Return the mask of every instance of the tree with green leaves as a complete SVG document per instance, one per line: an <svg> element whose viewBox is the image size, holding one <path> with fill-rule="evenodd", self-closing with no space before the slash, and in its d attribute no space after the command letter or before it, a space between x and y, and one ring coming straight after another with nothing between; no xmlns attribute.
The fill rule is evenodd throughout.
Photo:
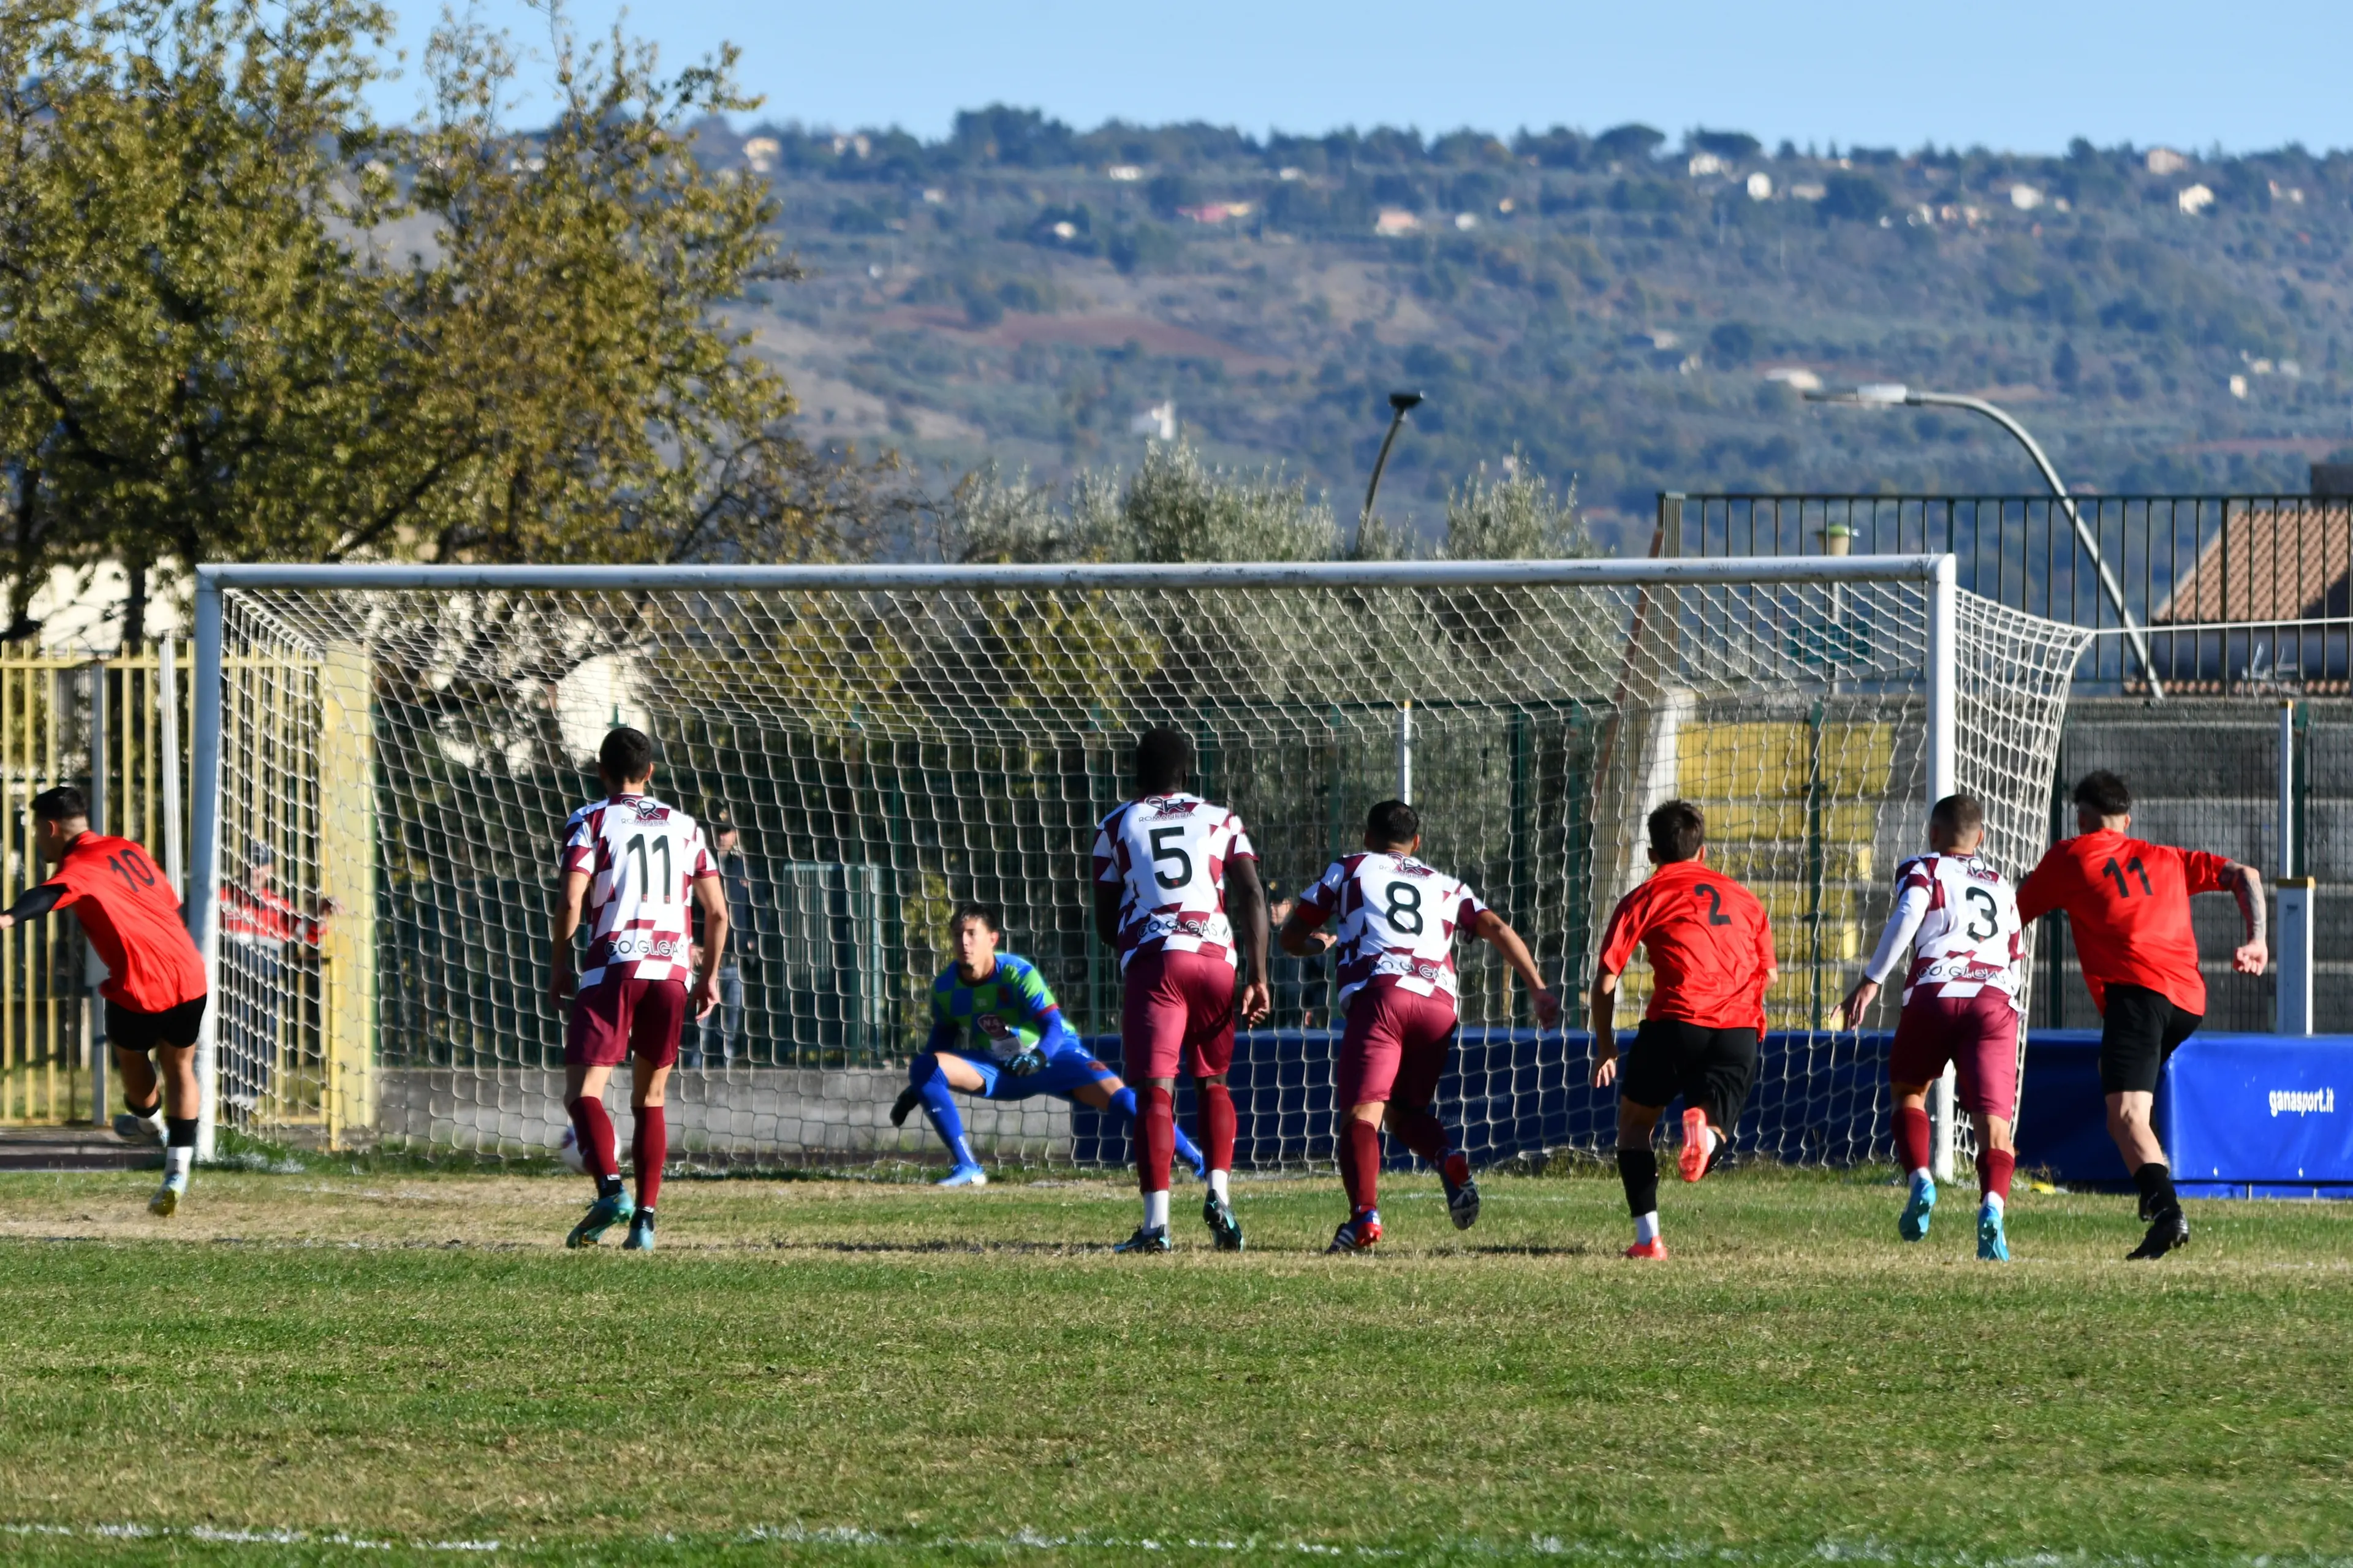
<svg viewBox="0 0 2353 1568"><path fill-rule="evenodd" d="M370 123L360 102L392 18L367 0L0 0L0 594L20 636L28 595L53 568L119 560L132 574L128 637L142 632L150 574L210 560L654 561L827 559L867 550L913 512L892 466L810 449L790 431L791 395L721 310L755 280L795 276L770 230L777 210L764 183L704 170L691 154L694 121L755 105L734 87L733 53L665 77L651 49L621 37L585 48L551 10L557 112L544 131L522 133L500 122L519 68L508 40L469 21L445 21L426 54L434 109L419 124L385 131Z"/></svg>

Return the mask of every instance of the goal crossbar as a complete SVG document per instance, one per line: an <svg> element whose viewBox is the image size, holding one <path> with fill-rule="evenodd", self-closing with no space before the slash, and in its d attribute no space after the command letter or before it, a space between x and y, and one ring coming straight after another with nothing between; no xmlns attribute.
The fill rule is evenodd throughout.
<svg viewBox="0 0 2353 1568"><path fill-rule="evenodd" d="M689 590L856 591L1118 589L1446 587L1933 582L1954 572L1949 553L1849 557L1717 557L1682 559L1422 562L920 565L615 566L206 564L196 569L197 594L238 588L336 588L367 590L565 589L577 591Z"/></svg>

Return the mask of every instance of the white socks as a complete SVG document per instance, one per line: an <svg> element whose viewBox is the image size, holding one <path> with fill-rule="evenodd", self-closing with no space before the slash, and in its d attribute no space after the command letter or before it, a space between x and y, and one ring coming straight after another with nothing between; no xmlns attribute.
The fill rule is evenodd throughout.
<svg viewBox="0 0 2353 1568"><path fill-rule="evenodd" d="M1229 1203L1229 1187L1230 1171L1212 1169L1208 1172L1208 1180L1210 1190L1220 1203Z"/></svg>
<svg viewBox="0 0 2353 1568"><path fill-rule="evenodd" d="M1986 1193L1981 1201L1981 1207L1989 1208L1998 1213L2002 1211L2007 1207L2002 1194L1996 1193Z"/></svg>
<svg viewBox="0 0 2353 1568"><path fill-rule="evenodd" d="M1635 1242L1638 1246L1646 1245L1659 1237L1661 1226L1658 1212L1654 1210L1635 1218Z"/></svg>
<svg viewBox="0 0 2353 1568"><path fill-rule="evenodd" d="M187 1186L195 1152L192 1147L169 1147L165 1151L165 1184L184 1191Z"/></svg>
<svg viewBox="0 0 2353 1568"><path fill-rule="evenodd" d="M1145 1230L1166 1229L1169 1223L1169 1191L1164 1190L1144 1194L1144 1216L1143 1226Z"/></svg>
<svg viewBox="0 0 2353 1568"><path fill-rule="evenodd" d="M1934 1182L1931 1171L1926 1166L1914 1170L1910 1174L1910 1184L1915 1192L1925 1188L1933 1189Z"/></svg>

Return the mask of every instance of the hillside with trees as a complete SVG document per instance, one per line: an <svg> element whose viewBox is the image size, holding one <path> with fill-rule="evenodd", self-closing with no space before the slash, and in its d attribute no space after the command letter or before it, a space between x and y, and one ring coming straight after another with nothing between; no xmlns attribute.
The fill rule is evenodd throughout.
<svg viewBox="0 0 2353 1568"><path fill-rule="evenodd" d="M960 114L948 138L703 121L695 145L707 167L767 182L801 281L756 288L736 320L794 386L812 437L884 438L947 482L983 461L1054 480L1088 468L1133 468L1170 421L1212 461L1250 469L1275 463L1352 515L1396 386L1427 393L1385 481L1383 510L1434 543L1465 477L1529 467L1576 486L1600 536L1620 542L1644 531L1656 489L2034 490L2033 474L1999 435L1968 416L1810 408L1801 388L1883 380L1995 396L2031 423L2073 484L2086 490L2303 490L2309 463L2353 442L2347 249L2353 239L2353 154L2289 149L2241 156L2078 143L2056 158L1947 149L1772 148L1739 132L1615 130L1252 137L1208 125L1068 127L1032 111L999 107Z"/></svg>

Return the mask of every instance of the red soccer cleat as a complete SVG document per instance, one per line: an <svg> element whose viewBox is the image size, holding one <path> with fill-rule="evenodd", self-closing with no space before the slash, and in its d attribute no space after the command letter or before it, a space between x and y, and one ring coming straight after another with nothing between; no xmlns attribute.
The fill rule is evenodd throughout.
<svg viewBox="0 0 2353 1568"><path fill-rule="evenodd" d="M1683 1117L1683 1142L1679 1159L1680 1174L1684 1183L1696 1183L1702 1179L1709 1163L1709 1152L1706 1147L1708 1126L1704 1110L1694 1108L1686 1110Z"/></svg>
<svg viewBox="0 0 2353 1568"><path fill-rule="evenodd" d="M1383 1236L1381 1223L1377 1210L1367 1209L1359 1212L1339 1227L1326 1251L1331 1254L1369 1256Z"/></svg>
<svg viewBox="0 0 2353 1568"><path fill-rule="evenodd" d="M1637 1243L1626 1248L1623 1257L1631 1259L1647 1259L1666 1260L1670 1256L1662 1237L1655 1237L1648 1242Z"/></svg>

